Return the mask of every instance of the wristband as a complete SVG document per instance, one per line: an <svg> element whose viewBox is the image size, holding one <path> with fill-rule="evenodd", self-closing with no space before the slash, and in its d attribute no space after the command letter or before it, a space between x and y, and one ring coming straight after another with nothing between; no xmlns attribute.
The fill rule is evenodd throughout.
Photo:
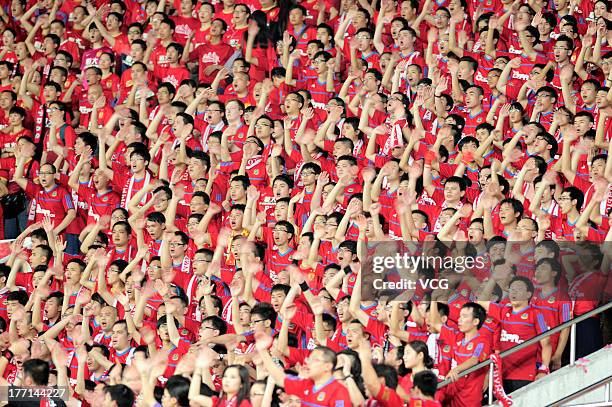
<svg viewBox="0 0 612 407"><path fill-rule="evenodd" d="M348 275L352 273L352 271L350 267L351 266L346 266L343 270L346 275Z"/></svg>
<svg viewBox="0 0 612 407"><path fill-rule="evenodd" d="M545 365L541 365L538 369L538 373L550 374L550 372L549 367Z"/></svg>
<svg viewBox="0 0 612 407"><path fill-rule="evenodd" d="M308 291L310 289L307 283L305 281L299 284L299 285L302 291L303 292Z"/></svg>

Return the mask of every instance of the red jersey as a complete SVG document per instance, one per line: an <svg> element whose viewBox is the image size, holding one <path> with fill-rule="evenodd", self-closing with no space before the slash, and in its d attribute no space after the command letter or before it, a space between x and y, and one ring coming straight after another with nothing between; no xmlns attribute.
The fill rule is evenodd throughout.
<svg viewBox="0 0 612 407"><path fill-rule="evenodd" d="M548 328L551 329L570 320L571 318L571 301L568 295L563 292L559 292L557 288L552 292L546 295L545 295L538 289L534 295L531 302L544 316ZM560 334L558 333L551 336L551 342L553 353L555 352Z"/></svg>
<svg viewBox="0 0 612 407"><path fill-rule="evenodd" d="M32 205L30 209L30 218L35 222L43 221L45 216L49 216L52 220L54 226L58 226L63 220L67 214L68 210L75 209L70 193L63 187L57 184L48 190L46 190L39 185L33 183L28 181L25 193L32 198Z"/></svg>
<svg viewBox="0 0 612 407"><path fill-rule="evenodd" d="M184 67L180 66L176 67L172 67L168 65L169 66L155 66L154 72L154 76L162 82L166 82L171 83L177 90L182 81L190 78L189 71Z"/></svg>
<svg viewBox="0 0 612 407"><path fill-rule="evenodd" d="M489 314L500 321L501 325L501 335L500 339L501 351L504 351L524 342L546 331L547 328L544 316L537 309L530 305L519 311L513 311L510 304L505 304L491 303L489 309ZM536 372L536 362L538 347L539 345L535 344L531 346L513 354L504 359L503 370L503 376L504 380L527 380L531 381L535 380Z"/></svg>
<svg viewBox="0 0 612 407"><path fill-rule="evenodd" d="M345 386L341 384L332 376L327 382L319 386L315 386L314 381L307 379L300 379L296 376L290 375L286 375L284 383L284 387L287 394L298 395L301 399L303 404L310 405L336 407L347 407L351 405L351 401L349 393Z"/></svg>
<svg viewBox="0 0 612 407"><path fill-rule="evenodd" d="M110 216L113 210L120 206L121 198L119 194L111 190L104 193L100 193L86 184L80 184L77 193L79 198L88 204L87 223L90 224L98 222L101 217L106 215Z"/></svg>
<svg viewBox="0 0 612 407"><path fill-rule="evenodd" d="M212 65L224 65L233 54L234 50L231 46L224 42L217 44L205 43L197 47L190 55L190 60L198 60L198 65L199 79L201 82L212 83L218 71L214 71L208 75L205 74L205 69Z"/></svg>
<svg viewBox="0 0 612 407"><path fill-rule="evenodd" d="M109 360L114 363L117 364L121 363L126 364L128 364L128 360L131 360L132 357L134 352L135 348L131 347L129 347L125 351L121 352L116 351L113 347L109 348L110 354Z"/></svg>
<svg viewBox="0 0 612 407"><path fill-rule="evenodd" d="M475 136L476 132L476 127L481 124L486 122L487 112L483 109L478 113L474 115L466 111L464 115L465 120L465 124L462 135L463 137L468 136Z"/></svg>
<svg viewBox="0 0 612 407"><path fill-rule="evenodd" d="M452 395L449 406L480 406L482 399L482 391L485 377L489 369L484 368L459 379L456 383L454 383L445 391L446 395ZM453 360L458 366L471 358L477 358L478 362L482 362L489 357L490 351L488 340L483 336L478 334L470 340L466 340L462 335L457 337L453 349Z"/></svg>

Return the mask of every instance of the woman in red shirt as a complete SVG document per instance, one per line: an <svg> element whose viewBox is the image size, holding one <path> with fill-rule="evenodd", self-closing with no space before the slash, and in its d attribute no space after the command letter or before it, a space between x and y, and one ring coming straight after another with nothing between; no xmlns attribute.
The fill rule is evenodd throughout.
<svg viewBox="0 0 612 407"><path fill-rule="evenodd" d="M239 365L231 365L225 368L222 378L222 391L219 397L212 397L202 396L190 397L191 404L206 407L252 407L249 398L250 382L248 370L245 366ZM193 387L199 384L193 382L201 378L201 373L208 374L208 364L213 360L201 360L206 358L199 354L198 359L199 368L194 372L190 393L195 393ZM203 373L200 369L206 370Z"/></svg>

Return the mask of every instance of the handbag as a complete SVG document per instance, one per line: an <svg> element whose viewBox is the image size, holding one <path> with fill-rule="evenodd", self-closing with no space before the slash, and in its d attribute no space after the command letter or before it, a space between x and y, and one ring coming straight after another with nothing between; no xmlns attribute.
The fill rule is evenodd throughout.
<svg viewBox="0 0 612 407"><path fill-rule="evenodd" d="M27 199L26 195L24 191L20 190L20 191L10 194L3 196L0 201L2 205L4 218L10 219L15 218L22 212L26 209L27 205Z"/></svg>
<svg viewBox="0 0 612 407"><path fill-rule="evenodd" d="M25 191L20 189L19 191L5 195L0 199L0 204L2 205L3 213L3 217L6 219L10 219L17 218L18 215L27 209L28 202L27 197ZM32 167L34 160L31 160L26 171L26 176L28 176Z"/></svg>

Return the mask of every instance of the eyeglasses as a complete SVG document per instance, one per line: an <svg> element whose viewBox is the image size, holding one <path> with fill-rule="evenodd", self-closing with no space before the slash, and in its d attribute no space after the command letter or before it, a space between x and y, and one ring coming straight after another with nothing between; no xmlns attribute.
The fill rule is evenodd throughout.
<svg viewBox="0 0 612 407"><path fill-rule="evenodd" d="M206 259L194 259L193 262L194 263L206 262L206 263L210 261Z"/></svg>
<svg viewBox="0 0 612 407"><path fill-rule="evenodd" d="M552 97L552 95L541 93L543 94L540 94L536 95L536 99L538 99L548 97Z"/></svg>
<svg viewBox="0 0 612 407"><path fill-rule="evenodd" d="M257 323L265 321L265 319L262 319L258 320L253 320L249 322L249 325L255 325Z"/></svg>
<svg viewBox="0 0 612 407"><path fill-rule="evenodd" d="M567 50L565 51L570 50L566 47L555 46L554 48L553 46L553 50Z"/></svg>
<svg viewBox="0 0 612 407"><path fill-rule="evenodd" d="M169 247L173 247L182 246L185 244L181 243L171 242L170 244L169 242Z"/></svg>
<svg viewBox="0 0 612 407"><path fill-rule="evenodd" d="M128 31L128 34L133 35L140 35L141 33L140 31L136 30L135 30Z"/></svg>
<svg viewBox="0 0 612 407"><path fill-rule="evenodd" d="M313 176L317 174L314 172L306 171L301 173L302 176Z"/></svg>
<svg viewBox="0 0 612 407"><path fill-rule="evenodd" d="M265 124L256 124L254 127L257 129L262 129L260 128L266 127L271 128L272 126Z"/></svg>
<svg viewBox="0 0 612 407"><path fill-rule="evenodd" d="M288 231L284 229L273 229L273 232L281 232L288 233Z"/></svg>

